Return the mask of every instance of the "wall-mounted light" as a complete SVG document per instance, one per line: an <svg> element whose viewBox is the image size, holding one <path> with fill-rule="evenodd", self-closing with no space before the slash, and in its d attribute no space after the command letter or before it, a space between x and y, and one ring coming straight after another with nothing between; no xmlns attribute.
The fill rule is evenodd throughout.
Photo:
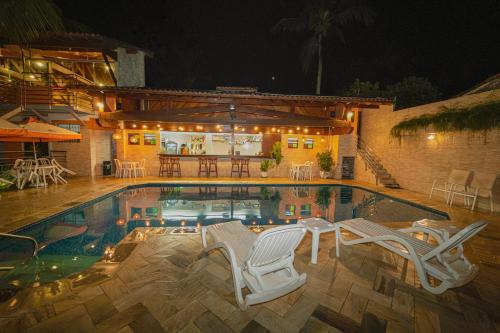
<svg viewBox="0 0 500 333"><path fill-rule="evenodd" d="M234 126L234 130L238 130L240 128L238 126Z"/></svg>
<svg viewBox="0 0 500 333"><path fill-rule="evenodd" d="M162 126L159 124L157 124L157 127L160 128Z"/></svg>
<svg viewBox="0 0 500 333"><path fill-rule="evenodd" d="M96 105L97 106L99 110L103 110L104 108L104 103L102 102L97 102Z"/></svg>
<svg viewBox="0 0 500 333"><path fill-rule="evenodd" d="M320 135L320 132L318 131L317 130L316 135Z"/></svg>
<svg viewBox="0 0 500 333"><path fill-rule="evenodd" d="M136 128L138 126L136 124L132 124L132 128Z"/></svg>
<svg viewBox="0 0 500 333"><path fill-rule="evenodd" d="M44 67L46 65L42 62L40 61L36 61L38 62L35 62L35 65L40 68Z"/></svg>
<svg viewBox="0 0 500 333"><path fill-rule="evenodd" d="M184 127L182 126L180 126L178 127L179 131L184 131Z"/></svg>
<svg viewBox="0 0 500 333"><path fill-rule="evenodd" d="M293 133L293 131L294 130L290 129L289 128L288 133L292 134L290 133Z"/></svg>
<svg viewBox="0 0 500 333"><path fill-rule="evenodd" d="M122 138L121 134L117 133L113 134L112 138L115 140L120 140Z"/></svg>
<svg viewBox="0 0 500 333"><path fill-rule="evenodd" d="M147 129L149 127L145 124L143 125L142 126L143 129Z"/></svg>
<svg viewBox="0 0 500 333"><path fill-rule="evenodd" d="M203 130L203 126L199 125L197 125L196 128L198 130Z"/></svg>
<svg viewBox="0 0 500 333"><path fill-rule="evenodd" d="M277 132L280 133L281 131L281 129L278 129Z"/></svg>
<svg viewBox="0 0 500 333"><path fill-rule="evenodd" d="M254 126L253 130L254 128L254 131L258 131L259 129L259 127L258 126Z"/></svg>
<svg viewBox="0 0 500 333"><path fill-rule="evenodd" d="M354 112L352 111L348 111L347 114L347 119L348 121L352 121L354 116Z"/></svg>
<svg viewBox="0 0 500 333"><path fill-rule="evenodd" d="M428 133L427 135L427 139L430 140L435 140L436 138L436 134L434 133Z"/></svg>
<svg viewBox="0 0 500 333"><path fill-rule="evenodd" d="M298 126L296 128L298 132L300 129L300 127Z"/></svg>
<svg viewBox="0 0 500 333"><path fill-rule="evenodd" d="M241 131L244 132L247 130L245 128L241 128Z"/></svg>
<svg viewBox="0 0 500 333"><path fill-rule="evenodd" d="M235 111L236 109L235 105L231 104L230 106L229 104L229 110L231 111Z"/></svg>
<svg viewBox="0 0 500 333"><path fill-rule="evenodd" d="M276 132L276 128L273 127L271 130L272 132Z"/></svg>
<svg viewBox="0 0 500 333"><path fill-rule="evenodd" d="M305 127L303 131L305 132L303 133L308 133L309 130L306 128Z"/></svg>

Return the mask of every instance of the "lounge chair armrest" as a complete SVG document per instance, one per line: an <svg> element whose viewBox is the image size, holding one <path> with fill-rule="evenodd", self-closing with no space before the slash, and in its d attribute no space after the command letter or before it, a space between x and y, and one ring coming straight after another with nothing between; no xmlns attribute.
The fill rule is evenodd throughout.
<svg viewBox="0 0 500 333"><path fill-rule="evenodd" d="M207 252L217 248L223 249L226 252L228 260L229 260L232 268L234 268L238 267L238 264L236 259L236 255L234 251L228 243L224 241L220 242L212 243L203 249Z"/></svg>
<svg viewBox="0 0 500 333"><path fill-rule="evenodd" d="M416 226L407 228L399 229L398 230L398 231L406 233L416 233L420 232L433 236L434 239L440 244L444 241L443 239L443 235L441 231L433 229L433 228L419 226Z"/></svg>

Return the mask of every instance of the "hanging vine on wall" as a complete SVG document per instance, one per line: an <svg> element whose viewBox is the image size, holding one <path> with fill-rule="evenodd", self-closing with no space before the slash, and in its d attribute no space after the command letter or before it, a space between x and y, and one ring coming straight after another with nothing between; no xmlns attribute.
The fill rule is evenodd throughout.
<svg viewBox="0 0 500 333"><path fill-rule="evenodd" d="M466 108L451 108L443 107L443 110L434 114L426 114L402 121L393 127L390 132L390 136L400 139L402 136L414 134L419 130L426 129L432 126L432 129L437 132L449 132L469 130L472 131L485 131L500 128L500 101L486 103L477 105Z"/></svg>

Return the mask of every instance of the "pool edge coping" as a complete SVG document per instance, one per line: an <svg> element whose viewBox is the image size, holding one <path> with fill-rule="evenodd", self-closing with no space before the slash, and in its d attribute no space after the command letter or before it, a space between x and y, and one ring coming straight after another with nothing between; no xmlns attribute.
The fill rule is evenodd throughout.
<svg viewBox="0 0 500 333"><path fill-rule="evenodd" d="M221 187L226 187L238 185L241 186L254 186L258 187L273 186L279 187L282 186L302 186L300 187L312 186L316 187L323 186L346 186L363 190L372 193L384 196L390 199L394 200L441 215L449 221L451 216L446 212L401 198L399 198L393 195L375 191L375 190L364 187L362 185L348 184L344 184L340 182L336 182L316 183L312 184L308 183L257 183L234 183L230 182L220 183L203 182L203 183L168 181L164 182L152 181L135 184L127 184L117 189L105 194L101 195L82 203L77 204L50 215L28 224L5 232L12 234L18 233L33 226L46 222L46 221L68 213L72 210L86 207L94 203L128 190L143 187L181 186L187 186L191 187L200 186L206 186L211 185Z"/></svg>

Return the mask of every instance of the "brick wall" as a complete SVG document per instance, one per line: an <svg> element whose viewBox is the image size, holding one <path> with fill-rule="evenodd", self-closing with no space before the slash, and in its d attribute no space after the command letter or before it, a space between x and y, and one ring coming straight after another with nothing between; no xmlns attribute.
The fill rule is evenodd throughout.
<svg viewBox="0 0 500 333"><path fill-rule="evenodd" d="M472 133L468 131L443 134L437 134L435 140L428 140L425 131L419 131L415 135L405 136L400 141L390 137L389 133L391 128L402 120L428 113L437 113L443 105L448 107L465 106L492 100L500 100L500 89L492 91L465 96L393 112L391 108L386 107L379 110L363 110L361 129L361 137L376 153L385 167L399 183L403 188L422 193L429 193L431 185L435 178L446 179L452 169L464 169L489 173L500 173L500 132L495 130L487 133ZM369 169L365 170L364 162L358 158L356 162L355 175L356 179L373 183L375 180ZM500 198L500 180L498 180L493 194L496 199L496 210L500 208L498 202ZM484 206L485 202L480 202L480 206Z"/></svg>

